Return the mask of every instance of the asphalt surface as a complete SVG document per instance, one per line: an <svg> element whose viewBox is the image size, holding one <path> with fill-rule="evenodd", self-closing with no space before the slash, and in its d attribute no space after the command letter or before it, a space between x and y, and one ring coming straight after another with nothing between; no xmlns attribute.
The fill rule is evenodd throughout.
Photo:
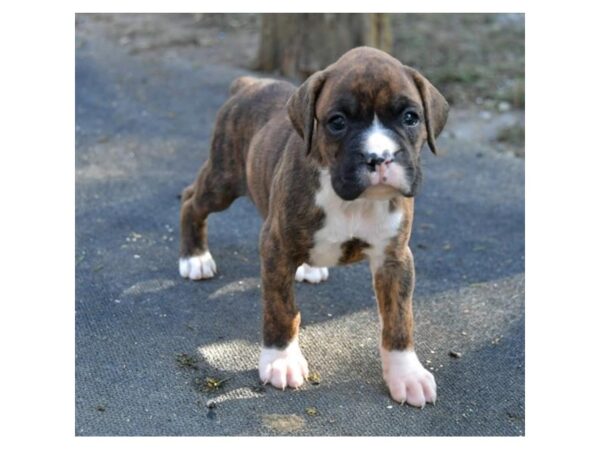
<svg viewBox="0 0 600 450"><path fill-rule="evenodd" d="M417 354L436 376L439 402L422 410L394 403L385 390L377 349L379 326L367 263L330 270L330 280L321 285L297 285L297 300L302 313L301 346L312 370L320 375L320 383L282 392L259 384L257 367L261 316L257 243L261 220L248 199L238 199L229 210L209 217L209 243L220 272L214 280L198 282L182 280L177 272L179 193L192 180L206 156L216 110L226 98L230 80L246 72L173 53L132 55L110 40L78 36L76 58L76 435L331 435L524 435L524 161L468 138L455 114L438 144L446 151L441 157L424 156L424 186L416 202L416 215L412 240L417 276L414 300ZM225 380L217 387L206 379Z"/></svg>

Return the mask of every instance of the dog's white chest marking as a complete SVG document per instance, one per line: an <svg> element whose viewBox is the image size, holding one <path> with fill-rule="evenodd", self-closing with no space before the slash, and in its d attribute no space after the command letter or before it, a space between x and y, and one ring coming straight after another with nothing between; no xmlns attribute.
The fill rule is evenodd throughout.
<svg viewBox="0 0 600 450"><path fill-rule="evenodd" d="M314 245L310 253L310 264L322 267L329 267L337 265L342 255L342 244L355 238L365 242L370 245L365 251L373 264L379 265L383 257L384 251L391 238L397 235L402 219L402 212L398 210L389 212L389 200L358 199L351 201L344 201L335 192L332 187L329 171L323 170L320 177L320 188L316 195L316 204L322 208L325 213L325 219L324 226L315 233L314 240Z"/></svg>

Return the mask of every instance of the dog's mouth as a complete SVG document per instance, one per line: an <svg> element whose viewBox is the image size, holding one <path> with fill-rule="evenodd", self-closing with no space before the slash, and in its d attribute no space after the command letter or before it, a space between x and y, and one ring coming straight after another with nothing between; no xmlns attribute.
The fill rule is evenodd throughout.
<svg viewBox="0 0 600 450"><path fill-rule="evenodd" d="M341 198L348 201L358 198L387 199L398 196L413 197L415 192L416 182L415 174L419 171L401 163L398 152L393 153L385 151L379 154L361 154L358 160L349 161L336 167L332 181L334 189Z"/></svg>
<svg viewBox="0 0 600 450"><path fill-rule="evenodd" d="M381 157L368 159L366 166L370 187L384 186L388 186L402 192L409 192L411 189L411 184L408 178L407 170L400 164L391 157Z"/></svg>
<svg viewBox="0 0 600 450"><path fill-rule="evenodd" d="M390 184L393 182L392 177L393 175L391 171L395 169L389 166L393 163L390 160L385 162L374 166L366 165L369 172L369 178L371 182L371 185Z"/></svg>

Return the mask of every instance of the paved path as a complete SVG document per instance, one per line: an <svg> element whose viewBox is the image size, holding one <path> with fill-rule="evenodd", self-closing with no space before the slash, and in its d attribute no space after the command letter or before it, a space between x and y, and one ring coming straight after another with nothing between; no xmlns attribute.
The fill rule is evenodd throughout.
<svg viewBox="0 0 600 450"><path fill-rule="evenodd" d="M229 210L209 218L210 247L219 267L219 277L202 283L182 280L177 270L179 192L195 175L206 155L215 112L226 97L230 81L244 72L169 53L159 58L151 54L129 55L123 48L100 38L80 40L76 55L76 435L524 435L524 161L469 140L456 111L439 145L446 150L443 157L424 156L424 188L417 200L412 246L417 270L415 304L417 350L423 362L437 375L439 403L421 410L393 403L385 391L377 352L378 322L367 264L332 269L326 285L297 285L297 298L303 317L301 345L312 369L320 374L321 383L283 392L259 386L256 366L260 339L259 263L256 244L261 220L248 200L238 199ZM206 377L226 380L218 390L204 387Z"/></svg>

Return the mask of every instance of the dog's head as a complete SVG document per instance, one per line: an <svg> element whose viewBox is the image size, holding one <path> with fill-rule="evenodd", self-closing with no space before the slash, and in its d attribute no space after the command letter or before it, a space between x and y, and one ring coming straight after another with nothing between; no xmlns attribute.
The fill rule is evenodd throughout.
<svg viewBox="0 0 600 450"><path fill-rule="evenodd" d="M437 151L435 140L445 125L448 112L448 103L435 87L418 72L383 52L372 48L360 47L347 52L335 63L308 78L297 90L288 102L288 113L295 129L304 140L307 153L330 171L333 188L343 200L352 200L361 196L369 198L386 198L400 194L409 197L414 196L421 180L420 151L426 141L433 152Z"/></svg>

